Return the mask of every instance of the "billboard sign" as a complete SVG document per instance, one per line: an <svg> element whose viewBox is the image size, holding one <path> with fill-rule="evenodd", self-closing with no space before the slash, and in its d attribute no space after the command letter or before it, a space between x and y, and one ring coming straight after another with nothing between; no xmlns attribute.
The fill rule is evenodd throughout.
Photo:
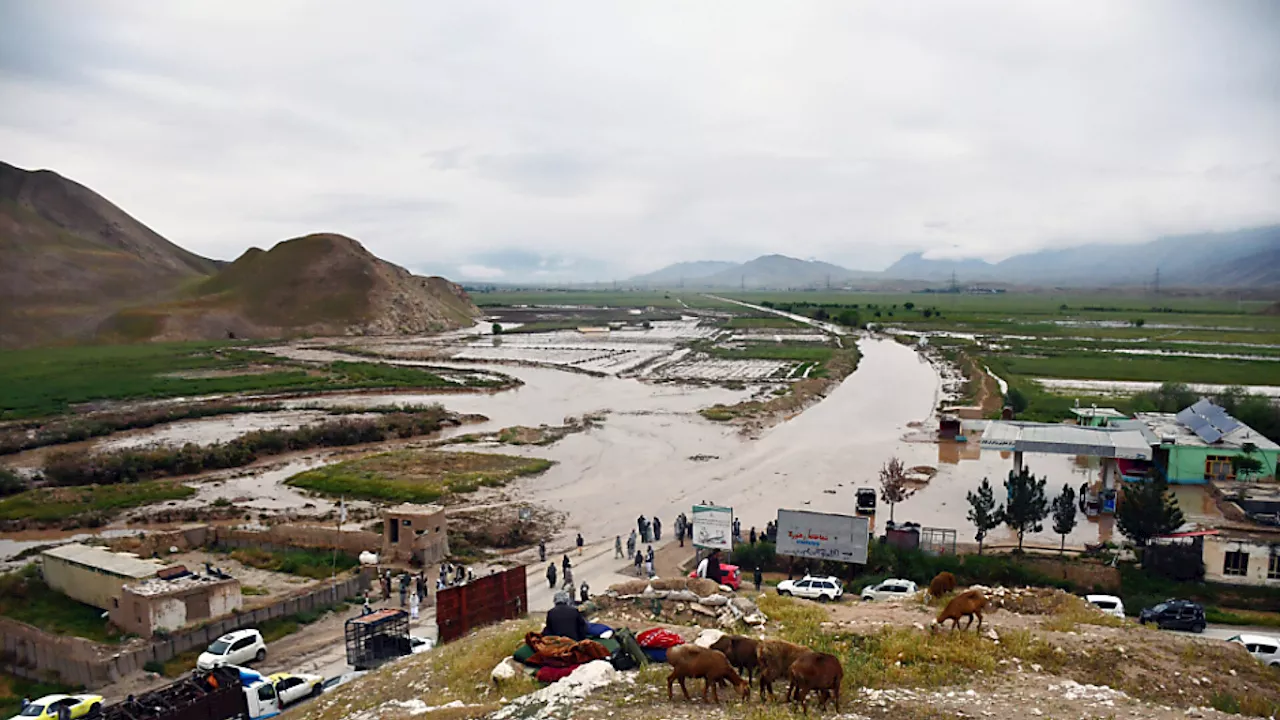
<svg viewBox="0 0 1280 720"><path fill-rule="evenodd" d="M780 555L859 564L865 564L867 559L870 525L868 517L779 509L778 514L776 553Z"/></svg>
<svg viewBox="0 0 1280 720"><path fill-rule="evenodd" d="M693 543L695 547L726 550L732 550L732 538L733 512L732 508L707 505L695 505L692 509Z"/></svg>

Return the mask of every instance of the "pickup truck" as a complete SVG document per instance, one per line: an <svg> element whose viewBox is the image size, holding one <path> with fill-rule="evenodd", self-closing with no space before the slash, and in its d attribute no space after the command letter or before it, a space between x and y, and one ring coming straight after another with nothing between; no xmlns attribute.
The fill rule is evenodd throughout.
<svg viewBox="0 0 1280 720"><path fill-rule="evenodd" d="M206 670L196 670L188 677L156 690L107 706L101 710L101 720L259 720L280 714L280 704L274 685L261 674L249 669L229 665Z"/></svg>

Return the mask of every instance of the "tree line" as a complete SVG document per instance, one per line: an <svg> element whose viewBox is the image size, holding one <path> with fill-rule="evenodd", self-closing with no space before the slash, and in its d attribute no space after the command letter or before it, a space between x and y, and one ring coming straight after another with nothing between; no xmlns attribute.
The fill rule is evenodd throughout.
<svg viewBox="0 0 1280 720"><path fill-rule="evenodd" d="M1010 471L1003 484L1006 492L1005 502L998 504L991 481L984 477L977 490L966 493L969 506L967 518L974 527L980 555L989 532L1003 525L1017 534L1018 552L1022 552L1025 534L1043 532L1045 521L1051 519L1053 533L1060 535L1060 553L1065 551L1065 537L1073 531L1078 523L1076 490L1066 483L1052 500L1046 495L1047 477L1037 478L1027 466ZM1123 483L1115 515L1118 530L1136 546L1143 547L1154 537L1176 531L1185 521L1164 477L1153 470L1143 482ZM880 500L890 506L890 521L893 521L895 505L913 495L903 463L897 458L891 458L880 471Z"/></svg>

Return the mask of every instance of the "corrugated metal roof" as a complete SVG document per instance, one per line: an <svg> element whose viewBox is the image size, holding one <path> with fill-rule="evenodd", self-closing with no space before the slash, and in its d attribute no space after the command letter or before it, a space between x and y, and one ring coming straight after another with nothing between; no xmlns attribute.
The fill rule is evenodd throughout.
<svg viewBox="0 0 1280 720"><path fill-rule="evenodd" d="M1151 446L1140 430L1125 428L1099 428L1070 425L1004 421L991 421L983 432L981 443L982 448L1016 451L1148 460L1152 458Z"/></svg>
<svg viewBox="0 0 1280 720"><path fill-rule="evenodd" d="M44 551L42 555L59 559L87 567L104 571L116 575L137 579L147 578L153 576L164 567L162 563L152 560L145 560L134 556L108 551L98 547L89 546L78 543L70 543Z"/></svg>
<svg viewBox="0 0 1280 720"><path fill-rule="evenodd" d="M1078 407L1070 409L1072 413L1080 417L1103 417L1117 419L1128 418L1125 414L1113 408L1082 408Z"/></svg>

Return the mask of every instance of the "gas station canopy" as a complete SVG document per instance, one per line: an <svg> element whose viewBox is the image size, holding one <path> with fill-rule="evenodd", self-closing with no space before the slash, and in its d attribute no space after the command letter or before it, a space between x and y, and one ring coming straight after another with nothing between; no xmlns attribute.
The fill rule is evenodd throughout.
<svg viewBox="0 0 1280 720"><path fill-rule="evenodd" d="M1152 460L1152 447L1144 433L1133 427L1089 427L1073 425L994 420L982 428L981 448L1028 453L1041 453L1091 456L1140 460Z"/></svg>

